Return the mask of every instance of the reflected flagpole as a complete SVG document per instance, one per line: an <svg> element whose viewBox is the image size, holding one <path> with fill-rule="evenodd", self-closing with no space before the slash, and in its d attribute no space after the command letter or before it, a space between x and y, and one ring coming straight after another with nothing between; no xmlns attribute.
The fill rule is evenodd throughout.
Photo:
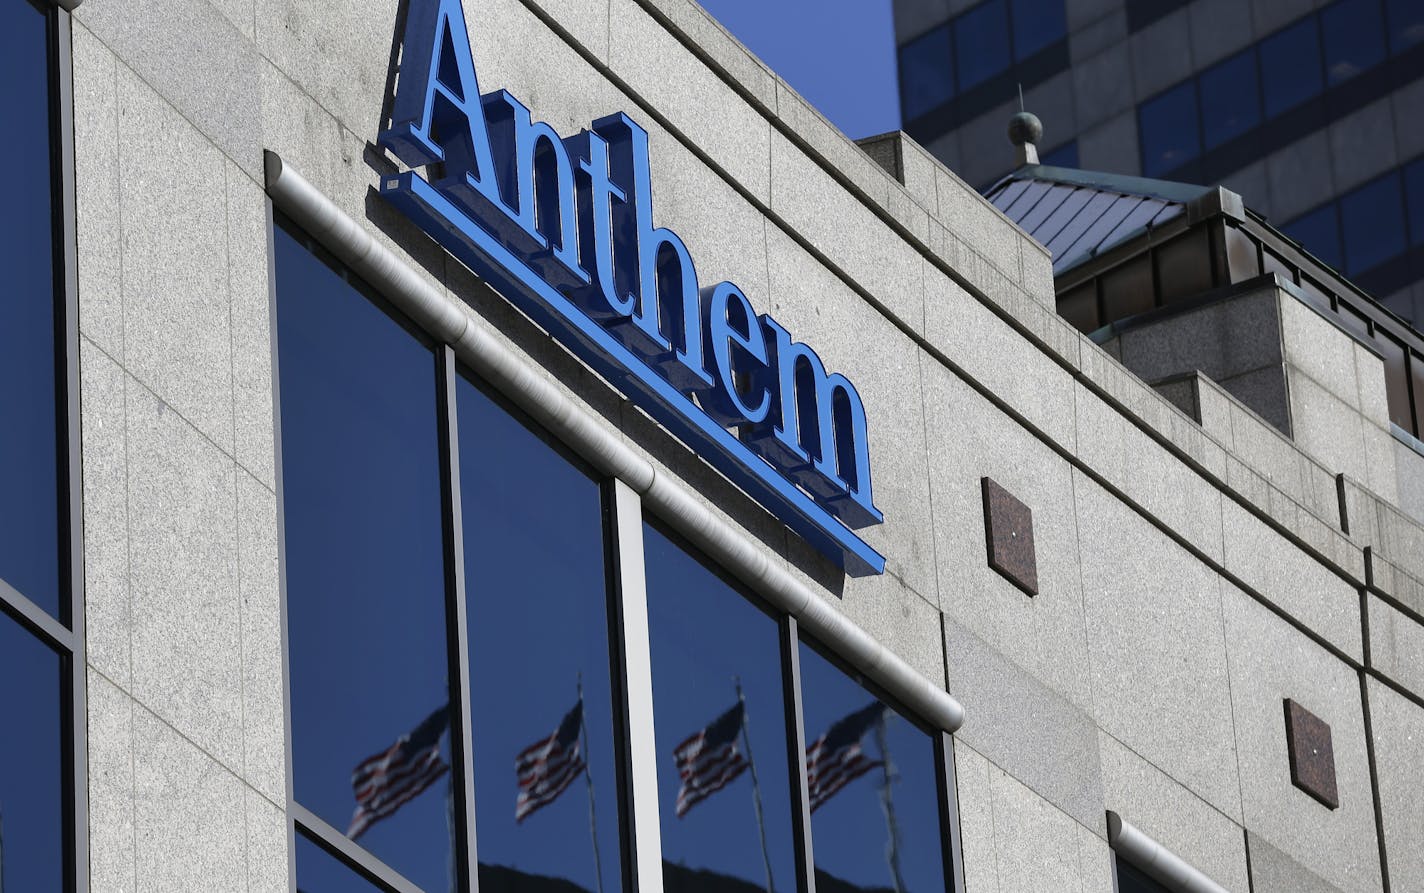
<svg viewBox="0 0 1424 893"><path fill-rule="evenodd" d="M882 712L876 723L876 739L880 751L882 771L882 781L880 792L881 805L886 819L888 838L886 846L886 859L891 873L894 893L904 893L905 887L899 863L899 830L893 802L891 783L898 778L898 773L892 761L888 748L888 741L886 711Z"/></svg>
<svg viewBox="0 0 1424 893"><path fill-rule="evenodd" d="M775 893L772 871L767 843L762 801L758 777L752 753L748 729L748 712L746 708L744 694L739 677L733 677L739 703L742 705L741 732L744 750L752 782L754 807L765 869L767 893Z"/></svg>
<svg viewBox="0 0 1424 893"><path fill-rule="evenodd" d="M3 893L4 887L4 851L3 828L3 810L0 808L0 893Z"/></svg>
<svg viewBox="0 0 1424 893"><path fill-rule="evenodd" d="M598 842L594 786L591 774L591 764L586 723L586 716L583 706L582 675L580 670L577 681L577 688L580 723L580 733L583 743L584 772L587 788L589 804L589 820L597 883L597 893L604 893L601 866L601 856Z"/></svg>

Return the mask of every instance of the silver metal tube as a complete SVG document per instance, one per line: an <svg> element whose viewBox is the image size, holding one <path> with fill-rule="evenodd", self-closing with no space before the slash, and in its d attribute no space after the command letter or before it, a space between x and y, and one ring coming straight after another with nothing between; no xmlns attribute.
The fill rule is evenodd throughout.
<svg viewBox="0 0 1424 893"><path fill-rule="evenodd" d="M925 721L952 733L964 722L963 705L861 629L779 565L770 551L717 517L681 484L660 473L600 420L564 394L535 367L504 345L468 307L417 273L271 151L266 152L266 190L277 206L434 338L450 345L465 363L603 473L624 482L639 495L642 504L765 599L798 619L800 626L887 691Z"/></svg>
<svg viewBox="0 0 1424 893"><path fill-rule="evenodd" d="M1109 809L1107 817L1109 843L1114 851L1175 893L1228 893L1226 889L1186 862L1139 829L1124 820L1116 813Z"/></svg>

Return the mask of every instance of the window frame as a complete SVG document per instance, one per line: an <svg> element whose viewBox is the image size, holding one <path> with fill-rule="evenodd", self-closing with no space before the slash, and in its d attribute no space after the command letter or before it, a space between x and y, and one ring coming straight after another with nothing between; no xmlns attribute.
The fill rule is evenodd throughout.
<svg viewBox="0 0 1424 893"><path fill-rule="evenodd" d="M73 116L72 20L69 12L57 3L32 0L27 5L45 16L48 63L48 137L51 162L51 220L53 253L54 346L56 407L57 499L59 519L59 618L0 579L0 611L58 656L60 671L59 689L69 705L60 704L62 854L64 891L87 893L89 888L87 714L87 664L85 653L84 569L77 263Z"/></svg>
<svg viewBox="0 0 1424 893"><path fill-rule="evenodd" d="M285 226L325 263L337 265L355 288L433 344L439 370L437 389L447 620L447 658L451 664L452 721L460 721L459 739L452 741L452 769L464 798L456 815L458 891L476 893L478 856L471 757L473 753L463 539L456 390L458 376L467 378L525 426L599 483L602 497L610 623L609 630L620 824L620 869L625 889L632 890L645 871L662 871L651 666L643 526L650 523L777 622L789 748L792 761L792 833L798 893L815 890L799 656L799 622L685 538L622 479L592 469L586 457L518 407L496 386L460 362L453 347L429 336L317 237L277 209L270 195L266 199L268 254L274 257L276 227ZM421 893L417 886L294 799L285 520L282 450L280 375L274 330L273 389L276 451L283 681L287 761L288 869L295 878L297 835L325 850L361 877L392 893ZM964 880L952 734L929 723L858 671L850 674L932 738L947 893L964 893ZM269 262L269 314L276 320L277 272ZM844 669L849 661L817 642L818 650Z"/></svg>

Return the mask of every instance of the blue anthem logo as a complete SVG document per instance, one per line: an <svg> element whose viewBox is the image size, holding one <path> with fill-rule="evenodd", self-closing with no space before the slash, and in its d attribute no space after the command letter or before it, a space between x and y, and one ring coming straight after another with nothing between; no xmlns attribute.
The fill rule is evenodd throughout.
<svg viewBox="0 0 1424 893"><path fill-rule="evenodd" d="M648 133L625 114L614 114L565 139L504 90L481 96L460 0L411 0L391 127L380 139L410 168L433 166L433 183L414 171L383 178L381 194L687 444L852 575L882 574L886 560L852 531L884 520L873 503L866 417L861 397L846 376L829 372L816 354L768 314L758 314L747 296L731 281L700 288L691 253L676 232L653 225Z"/></svg>

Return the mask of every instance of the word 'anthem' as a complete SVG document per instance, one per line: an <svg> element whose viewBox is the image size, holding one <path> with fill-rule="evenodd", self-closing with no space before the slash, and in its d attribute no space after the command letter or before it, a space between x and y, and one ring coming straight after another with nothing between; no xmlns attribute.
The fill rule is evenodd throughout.
<svg viewBox="0 0 1424 893"><path fill-rule="evenodd" d="M700 288L690 251L675 231L653 226L648 132L623 113L603 118L566 139L504 90L481 96L460 0L411 0L391 124L380 140L411 169L436 166L433 184L414 170L383 179L383 195L712 464L853 575L883 573L885 560L852 531L884 520L873 502L866 416L860 394L845 376L827 371L817 354L768 314L758 314L746 295L730 281Z"/></svg>

